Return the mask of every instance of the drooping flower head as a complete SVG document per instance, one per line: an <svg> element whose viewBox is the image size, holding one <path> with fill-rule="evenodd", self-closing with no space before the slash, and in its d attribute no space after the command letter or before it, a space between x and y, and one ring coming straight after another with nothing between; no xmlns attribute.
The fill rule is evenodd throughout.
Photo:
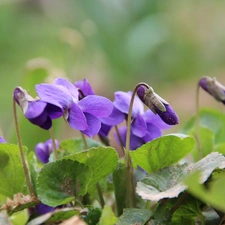
<svg viewBox="0 0 225 225"><path fill-rule="evenodd" d="M221 103L225 104L225 87L214 78L213 78L206 76L207 77L202 77L199 81L199 86L201 87L207 92L211 95L218 101L223 102Z"/></svg>
<svg viewBox="0 0 225 225"><path fill-rule="evenodd" d="M139 147L145 143L150 141L156 138L161 136L161 130L169 127L168 125L164 126L164 124L161 128L161 123L158 121L161 120L159 116L155 116L150 110L144 112L144 108L143 104L137 96L135 96L133 105L132 110L131 135L130 133L130 149L134 150L135 149ZM132 93L133 92L127 92L117 91L119 92L115 92L115 97L114 106L127 117L129 110ZM123 126L119 128L119 132L124 146L125 146L126 139L127 127ZM118 137L116 133L115 137L116 136L117 141L118 141Z"/></svg>
<svg viewBox="0 0 225 225"><path fill-rule="evenodd" d="M110 115L113 109L113 105L111 101L104 97L95 95L89 95L79 100L79 93L78 88L67 80L62 78L57 78L53 84L44 84L36 85L36 90L38 94L42 99L46 99L50 102L53 101L58 103L63 109L64 113L64 117L68 122L71 127L75 129L80 131L90 137L92 137L98 133L101 127L101 123L100 118L106 117Z"/></svg>
<svg viewBox="0 0 225 225"><path fill-rule="evenodd" d="M38 143L35 147L35 152L39 160L43 163L48 163L49 161L50 154L54 151L53 144L52 145L52 140L50 140L52 139L48 140L44 143ZM56 139L55 141L55 143L57 150L59 147L59 143Z"/></svg>
<svg viewBox="0 0 225 225"><path fill-rule="evenodd" d="M47 130L51 128L52 124L52 120L60 117L63 115L63 111L61 106L56 102L54 101L48 102L48 100L40 99L35 99L28 94L27 91L20 87L16 87L13 94L15 100L22 110L26 118L32 123L41 127L42 128Z"/></svg>
<svg viewBox="0 0 225 225"><path fill-rule="evenodd" d="M143 86L140 86L137 91L137 94L143 103L150 108L150 109L154 114L158 114L163 121L167 124L171 125L175 125L179 123L179 119L176 113L173 109L169 104L169 103L165 101L165 100L155 93L153 89L151 87L147 88Z"/></svg>

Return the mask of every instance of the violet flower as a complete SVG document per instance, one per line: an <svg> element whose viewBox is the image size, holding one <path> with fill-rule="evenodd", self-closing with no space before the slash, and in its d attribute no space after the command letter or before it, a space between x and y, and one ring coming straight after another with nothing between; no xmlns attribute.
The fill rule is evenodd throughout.
<svg viewBox="0 0 225 225"><path fill-rule="evenodd" d="M30 96L27 92L27 91L20 87L16 87L14 90L14 98L15 100L22 110L26 118L32 123L39 126L44 129L47 130L51 128L52 124L52 120L61 117L63 114L62 107L54 101L48 102L47 100L41 99L35 99Z"/></svg>
<svg viewBox="0 0 225 225"><path fill-rule="evenodd" d="M173 109L169 104L169 103L165 101L165 100L155 93L153 89L150 86L147 90L147 88L143 86L140 86L137 91L137 94L143 103L150 108L150 109L154 114L158 114L160 117L166 124L171 125L175 125L179 123L179 119L176 113Z"/></svg>
<svg viewBox="0 0 225 225"><path fill-rule="evenodd" d="M43 163L48 163L49 161L50 154L54 151L53 144L52 145L52 140L50 139L48 140L44 143L38 143L35 147L35 152L39 160ZM56 146L57 150L59 147L59 143L56 139L55 141Z"/></svg>
<svg viewBox="0 0 225 225"><path fill-rule="evenodd" d="M139 98L135 96L134 102L132 110L131 134L130 141L130 149L133 150L150 141L156 138L161 136L161 129L165 129L169 127L168 125L163 125L158 121L161 120L159 116L154 116L154 114L149 110L145 112L144 111L144 107L142 103ZM132 92L128 92L128 93L120 91L119 91L115 93L115 98L114 105L116 108L127 116L129 111L130 103ZM127 127L125 126L119 128L119 132L124 146L125 146L126 138ZM117 134L115 134L117 141L119 141L118 138Z"/></svg>
<svg viewBox="0 0 225 225"><path fill-rule="evenodd" d="M0 135L0 143L6 143L6 140L2 137Z"/></svg>
<svg viewBox="0 0 225 225"><path fill-rule="evenodd" d="M120 124L125 119L125 115L118 110L118 109L113 106L113 109L110 115L106 117L100 118L101 123L101 127L98 133L99 135L105 137L106 139L112 127L113 126ZM73 84L78 88L79 92L79 99L81 99L89 95L95 95L95 93L93 89L87 79L82 80L84 81L78 81Z"/></svg>
<svg viewBox="0 0 225 225"><path fill-rule="evenodd" d="M57 78L53 84L44 84L36 85L36 90L38 94L42 99L47 99L49 103L50 101L56 102L63 108L64 112L64 117L68 122L71 127L75 129L80 131L90 137L92 137L98 133L101 127L101 123L100 119L106 117L110 115L113 109L113 105L111 101L104 97L95 95L89 95L79 100L79 93L77 88L71 83L65 79L61 78Z"/></svg>
<svg viewBox="0 0 225 225"><path fill-rule="evenodd" d="M41 203L35 206L35 208L36 212L40 215L41 215L51 212L55 210L55 207L53 207L46 205L42 203Z"/></svg>
<svg viewBox="0 0 225 225"><path fill-rule="evenodd" d="M200 86L207 92L211 95L218 101L223 102L221 103L225 104L225 87L214 78L209 77L205 76L207 77L202 77L199 82L199 86Z"/></svg>

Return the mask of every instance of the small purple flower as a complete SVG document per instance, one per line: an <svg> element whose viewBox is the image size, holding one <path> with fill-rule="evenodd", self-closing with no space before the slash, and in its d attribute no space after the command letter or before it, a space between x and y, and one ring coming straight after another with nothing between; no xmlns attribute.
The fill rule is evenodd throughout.
<svg viewBox="0 0 225 225"><path fill-rule="evenodd" d="M42 128L47 130L51 128L52 124L52 120L61 117L63 114L62 107L56 102L53 101L49 102L47 100L39 99L34 99L27 93L28 92L20 87L18 87L14 89L14 98L15 100L22 110L26 118L32 123L41 127Z"/></svg>
<svg viewBox="0 0 225 225"><path fill-rule="evenodd" d="M149 110L145 112L144 113L144 108L142 103L139 98L135 96L134 102L132 110L131 134L130 141L130 149L133 150L139 147L145 143L150 141L156 138L161 136L161 131L162 127L164 129L169 127L167 124L167 127L163 126L161 127L159 120L162 120L157 116L155 117L153 113ZM125 92L119 91L115 93L115 97L114 106L127 117L130 105L131 98L132 92ZM119 132L124 146L125 146L126 138L127 128L128 127L124 126L119 128ZM118 137L116 133L115 136L118 142Z"/></svg>
<svg viewBox="0 0 225 225"><path fill-rule="evenodd" d="M137 94L141 100L145 105L149 107L154 114L158 114L160 117L166 124L171 125L175 125L179 123L179 119L176 113L173 109L169 104L168 102L167 102L154 92L154 91L151 87L147 88L143 86L140 86L137 91Z"/></svg>
<svg viewBox="0 0 225 225"><path fill-rule="evenodd" d="M44 143L38 143L35 147L35 152L39 160L43 163L48 163L49 161L50 154L52 153L54 149L53 146L51 138L50 140L48 140ZM59 143L56 139L55 141L56 146L57 150L59 147Z"/></svg>
<svg viewBox="0 0 225 225"><path fill-rule="evenodd" d="M2 137L0 135L0 143L6 143L6 140Z"/></svg>
<svg viewBox="0 0 225 225"><path fill-rule="evenodd" d="M202 77L199 82L199 86L200 86L207 92L211 95L218 101L223 102L221 103L225 104L225 87L214 78L209 77L205 76L207 77Z"/></svg>
<svg viewBox="0 0 225 225"><path fill-rule="evenodd" d="M114 105L113 108L113 109L110 115L106 117L100 118L101 123L101 127L98 133L99 135L105 137L106 139L112 127L113 126L120 124L125 119L125 115L118 110ZM82 80L84 81L79 81L75 83L75 85L78 89L80 93L79 98L81 99L89 95L95 95L94 91L91 86L87 79Z"/></svg>
<svg viewBox="0 0 225 225"><path fill-rule="evenodd" d="M71 127L75 129L80 131L90 137L92 137L98 133L101 127L101 123L100 119L106 117L110 115L113 109L113 105L111 101L104 97L95 95L89 95L79 100L79 93L78 89L73 84L62 78L59 78L54 81L54 84L46 84L36 85L36 90L38 94L41 98L46 100L56 102L63 108L64 112L64 117L68 122Z"/></svg>
<svg viewBox="0 0 225 225"><path fill-rule="evenodd" d="M39 204L35 206L36 212L40 215L41 215L51 212L55 210L55 208L44 204L42 203Z"/></svg>

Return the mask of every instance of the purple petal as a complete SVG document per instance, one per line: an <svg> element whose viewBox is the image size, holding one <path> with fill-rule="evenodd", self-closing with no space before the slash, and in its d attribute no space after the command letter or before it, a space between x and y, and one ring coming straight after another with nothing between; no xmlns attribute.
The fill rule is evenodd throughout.
<svg viewBox="0 0 225 225"><path fill-rule="evenodd" d="M131 129L132 133L136 136L141 137L145 136L147 131L147 126L145 121L143 117L139 114L138 114L136 118L133 121L131 125Z"/></svg>
<svg viewBox="0 0 225 225"><path fill-rule="evenodd" d="M0 143L6 143L6 140L2 137L0 135Z"/></svg>
<svg viewBox="0 0 225 225"><path fill-rule="evenodd" d="M56 104L56 101L62 108L67 109L69 108L73 101L73 97L72 96L65 87L59 85L51 84L39 84L41 85L36 85L36 91L41 99L46 102Z"/></svg>
<svg viewBox="0 0 225 225"><path fill-rule="evenodd" d="M54 84L59 85L65 87L68 91L73 97L75 102L78 101L78 97L79 93L77 88L72 83L67 80L63 78L57 78L56 80L55 78Z"/></svg>
<svg viewBox="0 0 225 225"><path fill-rule="evenodd" d="M52 140L50 139L45 142L45 146L47 147L49 155L54 151L54 146L53 148ZM56 149L60 148L59 147L59 143L58 140L55 140Z"/></svg>
<svg viewBox="0 0 225 225"><path fill-rule="evenodd" d="M44 143L40 143L36 145L35 148L35 152L39 160L43 163L48 163L49 161L49 157L50 155L47 147Z"/></svg>
<svg viewBox="0 0 225 225"><path fill-rule="evenodd" d="M70 126L75 129L78 130L83 131L87 129L88 127L87 121L85 116L81 109L79 107L76 103L72 103L70 110L68 119L67 120Z"/></svg>
<svg viewBox="0 0 225 225"><path fill-rule="evenodd" d="M48 116L52 119L56 119L62 116L63 114L63 112L62 108L59 107L50 103L48 103L45 110L47 111Z"/></svg>
<svg viewBox="0 0 225 225"><path fill-rule="evenodd" d="M55 208L44 204L42 203L41 203L37 205L36 204L35 208L37 212L39 215L46 214L46 213L54 211Z"/></svg>
<svg viewBox="0 0 225 225"><path fill-rule="evenodd" d="M150 123L153 124L160 129L163 130L171 128L171 125L169 125L164 122L163 121L158 114L154 114L151 110L147 110L143 115L144 120L145 118L146 123Z"/></svg>
<svg viewBox="0 0 225 225"><path fill-rule="evenodd" d="M94 92L90 84L86 78L82 81L81 80L74 83L74 85L82 91L85 96L92 95L94 95Z"/></svg>
<svg viewBox="0 0 225 225"><path fill-rule="evenodd" d="M29 119L37 118L39 116L44 112L45 108L47 105L47 103L39 100L35 101L33 101L28 103L28 107L26 113L25 111L25 116Z"/></svg>
<svg viewBox="0 0 225 225"><path fill-rule="evenodd" d="M104 137L108 137L109 131L111 130L112 126L104 124L105 123L101 123L101 127L98 133L99 135Z"/></svg>
<svg viewBox="0 0 225 225"><path fill-rule="evenodd" d="M89 137L91 138L98 133L101 127L101 123L99 119L92 115L88 113L84 113L87 121L88 127L89 128L83 131L80 131Z"/></svg>
<svg viewBox="0 0 225 225"><path fill-rule="evenodd" d="M24 115L25 115L28 120L32 123L39 126L44 129L48 130L52 125L52 122L45 109L47 103L43 102L38 100L39 101L29 102L28 104L28 108Z"/></svg>
<svg viewBox="0 0 225 225"><path fill-rule="evenodd" d="M144 137L143 138L144 142L146 143L152 140L161 136L162 134L160 129L153 124L149 123L147 125L147 131L148 131Z"/></svg>
<svg viewBox="0 0 225 225"><path fill-rule="evenodd" d="M132 92L128 92L128 93L120 91L114 93L115 97L114 105L117 109L126 114L128 114L130 105L131 98ZM132 110L132 116L134 117L139 113L143 114L144 108L142 102L138 98L136 95L135 98Z"/></svg>
<svg viewBox="0 0 225 225"><path fill-rule="evenodd" d="M79 107L85 112L93 115L97 117L98 118L105 117L109 116L112 112L113 108L113 106L112 102L108 99L104 97L95 95L90 95L88 96L87 96L78 102Z"/></svg>
<svg viewBox="0 0 225 225"><path fill-rule="evenodd" d="M113 111L112 112L109 116L104 118L100 118L100 121L105 124L112 126L118 125L118 124L122 123L125 118L125 114L118 110L117 108L113 107Z"/></svg>
<svg viewBox="0 0 225 225"><path fill-rule="evenodd" d="M144 144L144 140L142 138L138 137L131 133L130 140L130 150L134 150L138 148L139 147ZM120 127L119 130L120 135L123 143L125 147L126 142L126 139L127 127ZM117 142L119 143L117 144L120 144L119 139L117 133L115 133L115 137Z"/></svg>
<svg viewBox="0 0 225 225"><path fill-rule="evenodd" d="M164 112L160 111L157 107L154 106L155 109L157 113L165 123L171 125L175 125L179 123L179 119L177 115L171 106L169 105L164 104L166 108L166 111Z"/></svg>

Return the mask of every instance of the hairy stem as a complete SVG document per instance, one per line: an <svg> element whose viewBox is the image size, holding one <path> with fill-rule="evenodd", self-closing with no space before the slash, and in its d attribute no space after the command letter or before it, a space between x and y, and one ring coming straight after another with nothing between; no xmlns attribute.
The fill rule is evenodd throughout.
<svg viewBox="0 0 225 225"><path fill-rule="evenodd" d="M136 92L139 87L141 86L145 86L147 89L150 86L145 83L138 83L135 87L132 94L130 104L127 121L127 127L126 140L126 144L124 160L125 165L127 172L127 177L126 175L127 181L126 180L127 188L127 197L126 199L127 207L135 207L135 195L134 178L132 164L131 158L129 153L130 149L130 140L131 126L132 110Z"/></svg>
<svg viewBox="0 0 225 225"><path fill-rule="evenodd" d="M52 127L51 127L49 131L50 131L51 140L52 140L53 149L55 160L59 159L58 158L58 155L56 146L55 142L54 133Z"/></svg>
<svg viewBox="0 0 225 225"><path fill-rule="evenodd" d="M196 112L195 127L195 137L197 145L198 152L199 158L200 160L202 157L202 149L200 141L200 122L199 107L199 83L197 84L196 95Z"/></svg>
<svg viewBox="0 0 225 225"><path fill-rule="evenodd" d="M122 150L124 155L125 155L124 145L122 139L117 125L115 125L115 129L119 140L120 146Z"/></svg>
<svg viewBox="0 0 225 225"><path fill-rule="evenodd" d="M16 110L16 102L14 98L13 99L13 108L14 120L16 131L18 144L20 152L20 156L22 163L22 164L24 171L27 184L30 194L31 195L35 194L34 193L33 187L32 184L30 177L28 168L26 162L22 146L22 142L20 134L18 120Z"/></svg>

